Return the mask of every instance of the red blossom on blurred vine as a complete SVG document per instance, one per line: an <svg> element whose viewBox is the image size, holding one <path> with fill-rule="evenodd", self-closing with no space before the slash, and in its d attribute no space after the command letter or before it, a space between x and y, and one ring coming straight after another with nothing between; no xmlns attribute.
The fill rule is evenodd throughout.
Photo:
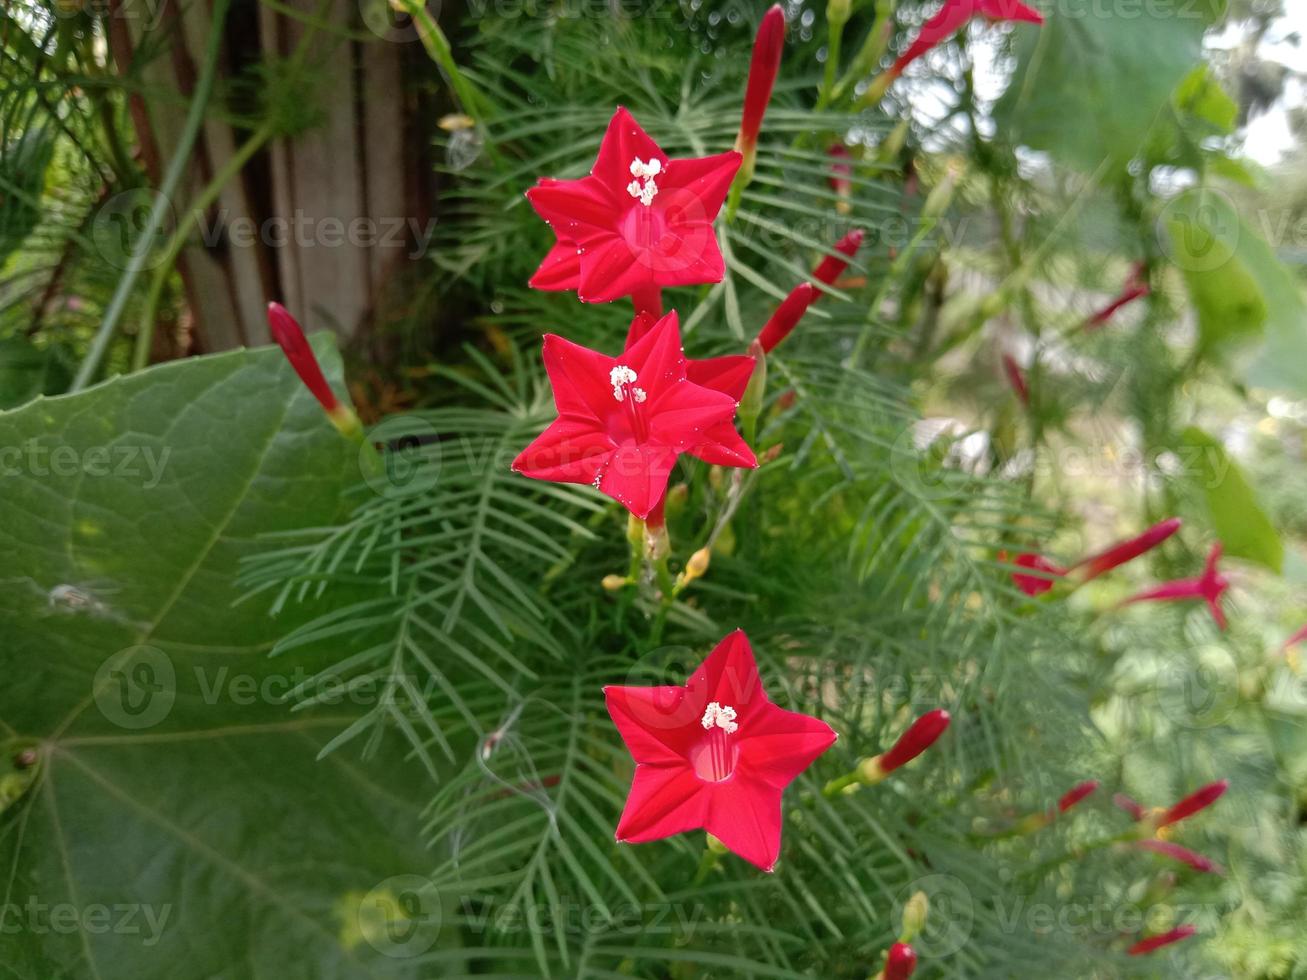
<svg viewBox="0 0 1307 980"><path fill-rule="evenodd" d="M1173 929L1166 933L1141 940L1137 942L1129 948L1128 955L1134 956L1145 955L1188 938L1196 933L1195 926L1185 925Z"/></svg>
<svg viewBox="0 0 1307 980"><path fill-rule="evenodd" d="M1020 402L1026 406L1030 406L1030 392L1024 371L1013 356L1007 352L1002 354L1002 365L1009 384Z"/></svg>
<svg viewBox="0 0 1307 980"><path fill-rule="evenodd" d="M604 689L608 712L636 763L632 785L615 835L619 842L640 843L702 828L736 854L767 872L772 870L779 855L782 825L782 791L836 740L836 733L819 719L780 708L770 701L763 687L747 637L739 629L722 640L682 686L635 687L609 686Z"/></svg>
<svg viewBox="0 0 1307 980"><path fill-rule="evenodd" d="M1057 809L1059 813L1065 813L1098 789L1099 784L1095 779L1079 783L1061 797L1058 802Z"/></svg>
<svg viewBox="0 0 1307 980"><path fill-rule="evenodd" d="M914 949L906 943L898 942L891 947L887 955L885 968L883 972L883 980L909 980L915 971L917 963L917 955Z"/></svg>
<svg viewBox="0 0 1307 980"><path fill-rule="evenodd" d="M1221 870L1216 864L1206 857L1178 844L1160 839L1150 839L1137 842L1136 847L1179 861L1200 872L1222 874Z"/></svg>
<svg viewBox="0 0 1307 980"><path fill-rule="evenodd" d="M1151 290L1147 277L1147 266L1141 262L1133 265L1129 276L1120 294L1104 307L1092 315L1086 323L1086 330L1096 330L1104 325L1126 306L1150 294Z"/></svg>
<svg viewBox="0 0 1307 980"><path fill-rule="evenodd" d="M785 339L799 322L812 304L820 297L821 291L811 282L805 282L798 285L788 294L762 328L756 338L764 353L769 353ZM832 286L844 271L863 241L864 233L861 229L853 229L836 243L833 250L837 254L825 256L813 271L811 280Z"/></svg>
<svg viewBox="0 0 1307 980"><path fill-rule="evenodd" d="M512 469L534 479L591 485L625 505L637 518L646 518L662 501L669 476L680 454L687 453L720 465L755 467L757 459L732 426L737 399L689 380L687 361L682 351L678 322L674 310L651 326L614 358L549 334L544 339L543 355L559 417L515 459Z"/></svg>
<svg viewBox="0 0 1307 980"><path fill-rule="evenodd" d="M1125 600L1123 605L1146 601L1168 601L1200 599L1206 603L1219 629L1224 630L1227 626L1227 620L1221 605L1222 598L1229 585L1228 578L1219 572L1218 563L1223 550L1219 541L1210 551L1203 572L1200 576L1169 581L1143 591Z"/></svg>
<svg viewBox="0 0 1307 980"><path fill-rule="evenodd" d="M630 295L636 299L637 310L660 312L660 291L663 287L719 282L725 272L713 225L742 159L735 151L702 158L670 159L624 108L619 108L611 119L590 175L577 180L541 179L526 195L537 212L552 228L558 239L529 283L539 290L576 290L582 302L606 302Z"/></svg>
<svg viewBox="0 0 1307 980"><path fill-rule="evenodd" d="M889 71L891 78L901 75L908 65L950 38L976 17L982 17L991 22L1014 21L1042 24L1044 19L1039 12L1019 0L945 0L941 9L924 24L920 33L904 53L898 57Z"/></svg>
<svg viewBox="0 0 1307 980"><path fill-rule="evenodd" d="M1158 819L1157 826L1161 828L1184 820L1210 806L1220 799L1230 786L1227 779L1208 784L1181 800L1165 811Z"/></svg>
<svg viewBox="0 0 1307 980"><path fill-rule="evenodd" d="M1012 579L1015 585L1029 596L1038 596L1050 590L1056 584L1055 578L1012 572ZM1066 575L1067 571L1039 555L1032 553L1021 553L1011 563L1019 567L1047 573L1047 576L1060 577ZM999 559L1006 562L1008 557L1006 552L1000 552Z"/></svg>

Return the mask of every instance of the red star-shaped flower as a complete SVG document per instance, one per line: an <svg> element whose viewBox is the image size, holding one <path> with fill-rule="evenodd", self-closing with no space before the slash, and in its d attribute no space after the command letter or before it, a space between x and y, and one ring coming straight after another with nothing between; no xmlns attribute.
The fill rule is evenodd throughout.
<svg viewBox="0 0 1307 980"><path fill-rule="evenodd" d="M889 73L896 78L908 65L951 37L975 17L983 17L991 22L1008 21L1020 21L1037 24L1043 24L1043 17L1039 12L1019 0L945 0L941 9L923 25L921 32L909 47L894 63Z"/></svg>
<svg viewBox="0 0 1307 980"><path fill-rule="evenodd" d="M738 629L720 642L683 686L605 687L608 710L636 763L633 783L615 835L620 842L647 842L703 827L736 854L764 870L772 871L779 854L782 821L781 798L784 789L836 740L836 734L824 721L775 706L765 694L747 637Z"/></svg>
<svg viewBox="0 0 1307 980"><path fill-rule="evenodd" d="M576 290L583 302L606 302L630 295L647 295L664 287L719 282L724 274L724 264L712 226L742 159L735 151L702 158L670 159L623 108L618 109L610 122L591 174L578 180L543 179L526 194L533 207L553 229L558 239L529 283L542 290Z"/></svg>
<svg viewBox="0 0 1307 980"><path fill-rule="evenodd" d="M625 505L635 516L644 520L664 496L668 479L680 453L689 453L709 463L753 468L757 459L733 426L737 396L696 383L682 350L676 313L672 311L642 331L634 329L622 354L613 357L579 346L553 334L545 336L543 354L559 416L513 463L513 470L535 479L591 485ZM693 367L697 377L704 362Z"/></svg>

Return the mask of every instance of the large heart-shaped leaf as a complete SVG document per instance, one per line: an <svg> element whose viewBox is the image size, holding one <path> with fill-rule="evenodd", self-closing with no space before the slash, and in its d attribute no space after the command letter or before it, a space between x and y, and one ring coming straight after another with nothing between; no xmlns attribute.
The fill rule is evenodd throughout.
<svg viewBox="0 0 1307 980"><path fill-rule="evenodd" d="M224 977L335 978L407 975L424 940L410 883L421 859L406 843L418 839L416 807L362 763L334 755L315 761L321 746L360 711L351 701L293 715L281 700L292 685L330 661L331 651L270 660L267 650L295 622L270 620L265 602L235 605L234 577L240 557L267 545L264 534L332 522L340 513L343 487L358 480L353 453L298 385L276 349L192 359L0 414L0 549L8 582L0 592L0 749L0 974L32 980L66 977L135 980Z"/></svg>
<svg viewBox="0 0 1307 980"><path fill-rule="evenodd" d="M996 107L995 116L1001 131L1013 141L1048 152L1065 164L1091 172L1108 157L1122 165L1136 154L1161 114L1169 109L1175 90L1201 60L1203 34L1223 5L1216 0L1198 0L1161 9L1147 4L1106 5L1090 0L1060 2L1039 31L1022 32L1018 44L1018 67L1010 86Z"/></svg>

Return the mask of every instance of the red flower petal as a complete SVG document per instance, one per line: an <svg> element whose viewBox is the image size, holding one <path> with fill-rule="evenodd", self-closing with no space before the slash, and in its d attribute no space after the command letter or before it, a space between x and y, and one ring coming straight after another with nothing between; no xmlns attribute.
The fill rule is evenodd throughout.
<svg viewBox="0 0 1307 980"><path fill-rule="evenodd" d="M706 830L714 835L735 854L765 871L772 871L779 855L782 825L781 790L767 784L737 774L732 780L715 785L710 796L709 814L704 824Z"/></svg>
<svg viewBox="0 0 1307 980"><path fill-rule="evenodd" d="M697 458L712 465L730 466L745 468L755 468L758 464L755 454L735 428L733 421L726 421L712 424L704 430L702 441L689 447L686 451Z"/></svg>
<svg viewBox="0 0 1307 980"><path fill-rule="evenodd" d="M675 159L668 163L665 175L659 183L659 198L673 191L683 192L671 195L676 202L694 200L698 206L684 214L675 216L677 221L694 220L712 223L724 203L731 184L742 162L742 155L734 150L706 157Z"/></svg>
<svg viewBox="0 0 1307 980"><path fill-rule="evenodd" d="M814 717L786 710L769 703L750 720L747 730L741 729L739 741L741 770L782 791L837 740L837 735L828 724Z"/></svg>
<svg viewBox="0 0 1307 980"><path fill-rule="evenodd" d="M614 204L602 183L591 177L578 180L554 181L541 184L528 190L526 196L534 209L552 228L561 241L572 241L580 245L589 245L615 236L613 225Z"/></svg>
<svg viewBox="0 0 1307 980"><path fill-rule="evenodd" d="M658 145L638 123L625 107L618 107L611 119L601 143L596 162L591 172L593 176L602 181L619 200L626 195L625 188L633 178L629 168L634 159L638 159L646 163L656 159L662 164L665 173L671 161Z"/></svg>
<svg viewBox="0 0 1307 980"><path fill-rule="evenodd" d="M659 765L685 765L693 741L702 736L700 722L704 706L695 706L687 700L685 688L676 684L651 687L608 686L604 688L607 709L635 761L640 764Z"/></svg>
<svg viewBox="0 0 1307 980"><path fill-rule="evenodd" d="M580 266L578 247L574 242L560 240L549 251L528 283L530 287L544 291L576 290L579 286Z"/></svg>
<svg viewBox="0 0 1307 980"><path fill-rule="evenodd" d="M755 659L744 631L738 629L722 640L688 679L687 686L692 701L702 710L709 702L715 701L733 706L737 711L741 726L756 711L771 703L762 687Z"/></svg>
<svg viewBox="0 0 1307 980"><path fill-rule="evenodd" d="M637 518L644 519L662 499L678 453L671 447L628 443L617 448L609 458L601 473L598 489L624 505Z"/></svg>
<svg viewBox="0 0 1307 980"><path fill-rule="evenodd" d="M601 421L611 413L614 401L609 375L616 362L613 358L574 343L556 335L549 334L544 337L542 351L543 361L553 389L555 405L560 415L575 414Z"/></svg>
<svg viewBox="0 0 1307 980"><path fill-rule="evenodd" d="M744 355L730 355L702 360L689 360L687 366L687 376L690 381L703 387L725 393L738 402L743 396L755 366L755 358Z"/></svg>
<svg viewBox="0 0 1307 980"><path fill-rule="evenodd" d="M710 797L707 784L700 780L688 766L665 767L637 765L628 797L616 831L616 839L621 842L636 843L651 841L698 828L705 825Z"/></svg>
<svg viewBox="0 0 1307 980"><path fill-rule="evenodd" d="M565 415L554 421L529 445L521 452L512 465L513 470L532 479L592 485L615 450L611 439L592 422Z"/></svg>

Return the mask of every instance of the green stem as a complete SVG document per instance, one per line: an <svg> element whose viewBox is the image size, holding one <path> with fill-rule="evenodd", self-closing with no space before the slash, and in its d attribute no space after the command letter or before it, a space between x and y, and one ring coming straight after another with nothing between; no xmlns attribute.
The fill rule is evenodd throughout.
<svg viewBox="0 0 1307 980"><path fill-rule="evenodd" d="M132 370L141 370L148 364L159 303L171 272L194 227L226 186L243 168L248 161L272 136L271 126L265 124L237 150L204 188L169 239L162 260L155 270L138 329L132 361Z"/></svg>
<svg viewBox="0 0 1307 980"><path fill-rule="evenodd" d="M215 0L211 26L204 61L183 128L153 204L144 232L138 240L124 272L106 310L104 318L70 387L71 393L85 388L98 373L127 305L136 282L144 268L151 244L163 221L171 200L189 164L190 154L203 122L216 74L224 33L223 28L231 0Z"/></svg>

